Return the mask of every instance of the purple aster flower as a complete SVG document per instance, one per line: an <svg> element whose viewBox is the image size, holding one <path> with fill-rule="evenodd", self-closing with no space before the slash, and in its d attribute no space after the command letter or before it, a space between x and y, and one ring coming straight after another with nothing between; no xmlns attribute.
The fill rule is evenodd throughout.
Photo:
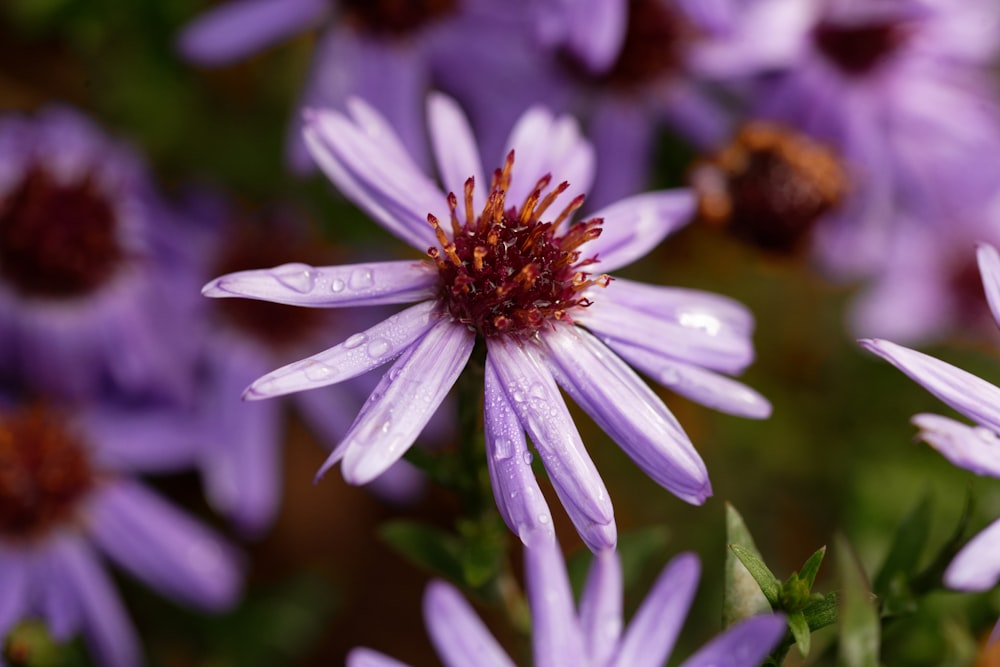
<svg viewBox="0 0 1000 667"><path fill-rule="evenodd" d="M168 274L180 259L170 235L175 220L154 193L141 163L129 149L105 137L84 116L66 109L50 109L33 118L8 115L0 118L0 374L47 394L80 397L106 387L162 396L180 396L185 392L191 354L179 329L192 303Z"/></svg>
<svg viewBox="0 0 1000 667"><path fill-rule="evenodd" d="M622 575L619 557L612 549L596 553L579 605L576 609L563 559L556 540L538 539L525 549L525 572L528 598L532 614L534 666L539 667L570 665L582 667L654 667L665 664L681 631L700 577L700 564L695 554L678 555L666 566L626 628L623 623ZM431 639L446 667L511 667L515 665L457 590L448 584L440 581L430 583L424 597L424 616ZM757 667L785 634L785 619L778 614L752 617L729 628L681 664L685 667ZM357 648L347 656L347 667L406 667L401 663L371 649Z"/></svg>
<svg viewBox="0 0 1000 667"><path fill-rule="evenodd" d="M844 274L876 274L898 240L923 225L938 235L946 236L955 222L973 214L990 200L999 177L992 158L1000 141L996 92L990 68L1000 40L1000 5L986 0L935 1L901 0L875 4L862 0L805 3L794 0L746 0L734 30L712 43L703 43L692 57L700 71L726 80L767 73L753 82L750 105L754 116L789 125L832 146L848 175L848 198L817 229L816 247L827 267Z"/></svg>
<svg viewBox="0 0 1000 667"><path fill-rule="evenodd" d="M1000 388L956 367L920 352L880 339L860 340L865 348L886 359L945 403L974 422L974 427L940 415L920 414L913 417L913 422L920 430L920 437L940 452L954 464L978 474L1000 477ZM950 587L962 590L984 590L993 586L1000 578L1000 559L995 558L1000 545L1000 520L993 523L974 538L960 551L945 572L944 581ZM992 245L981 244L976 252L988 303L995 320L1000 324L1000 255Z"/></svg>
<svg viewBox="0 0 1000 667"><path fill-rule="evenodd" d="M99 664L115 667L133 667L143 662L135 631L107 573L101 565L99 551L134 576L173 599L208 610L222 610L236 601L241 589L240 565L232 548L203 525L159 497L131 476L131 472L171 469L190 458L190 438L182 437L174 414L134 412L112 407L72 410L40 405L0 405L0 591L0 637L4 636L21 620L41 617L58 641L82 632Z"/></svg>
<svg viewBox="0 0 1000 667"><path fill-rule="evenodd" d="M695 202L687 190L646 193L612 204L587 221L572 221L593 174L592 151L572 120L537 108L528 110L512 131L507 157L485 192L482 165L465 117L451 99L435 95L429 102L430 134L447 196L410 159L387 121L360 99L350 103L350 117L328 110L309 113L305 137L316 160L342 191L390 231L428 255L428 259L318 267L298 263L222 276L205 286L203 293L214 297L240 296L311 307L333 307L417 303L323 352L265 375L250 386L245 396L259 399L337 383L391 362L389 369L320 473L341 461L346 480L359 485L373 480L406 452L465 367L477 338L485 342L485 418L488 458L499 508L511 529L519 533L551 519L530 469L525 434L527 430L559 496L585 541L595 550L615 544L616 534L610 500L559 393L560 386L656 481L686 501L701 504L711 492L704 464L674 416L629 366L627 361L669 388L714 408L758 419L770 414L770 404L754 391L718 373L738 373L752 361L752 317L743 306L723 297L692 290L652 286L590 273L594 265L613 270L642 256L690 217Z"/></svg>

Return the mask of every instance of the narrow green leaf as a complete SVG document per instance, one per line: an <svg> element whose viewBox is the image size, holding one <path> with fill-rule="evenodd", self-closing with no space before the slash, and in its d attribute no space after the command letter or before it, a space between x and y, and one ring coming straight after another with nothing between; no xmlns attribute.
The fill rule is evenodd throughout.
<svg viewBox="0 0 1000 667"><path fill-rule="evenodd" d="M778 607L780 601L781 585L774 575L756 554L739 544L730 544L730 549L746 568L757 584L772 608Z"/></svg>
<svg viewBox="0 0 1000 667"><path fill-rule="evenodd" d="M454 582L465 582L465 572L461 556L462 551L460 542L455 536L436 528L405 520L395 520L383 524L377 529L380 538L416 565Z"/></svg>
<svg viewBox="0 0 1000 667"><path fill-rule="evenodd" d="M839 599L837 592L831 592L817 599L805 607L802 612L811 630L814 631L833 624L837 622L838 618Z"/></svg>
<svg viewBox="0 0 1000 667"><path fill-rule="evenodd" d="M909 579L915 571L926 545L930 531L932 502L929 495L925 495L897 529L887 555L873 582L873 590L882 597L889 593L893 580L901 575L903 581Z"/></svg>
<svg viewBox="0 0 1000 667"><path fill-rule="evenodd" d="M726 552L725 567L725 583L722 615L724 627L758 614L770 612L771 607L751 573L731 549ZM727 544L739 545L761 559L752 537L742 518L732 505L726 504Z"/></svg>
<svg viewBox="0 0 1000 667"><path fill-rule="evenodd" d="M840 651L837 664L843 667L879 667L880 629L878 613L868 586L865 575L852 550L844 538L838 536L835 547L842 590L840 601Z"/></svg>
<svg viewBox="0 0 1000 667"><path fill-rule="evenodd" d="M823 546L812 555L803 565L799 574L800 579L804 580L810 591L814 584L816 576L824 558L826 551L826 546Z"/></svg>
<svg viewBox="0 0 1000 667"><path fill-rule="evenodd" d="M802 612L796 612L787 615L786 617L790 631L795 640L797 646L800 653L803 657L807 656L810 648L811 630Z"/></svg>

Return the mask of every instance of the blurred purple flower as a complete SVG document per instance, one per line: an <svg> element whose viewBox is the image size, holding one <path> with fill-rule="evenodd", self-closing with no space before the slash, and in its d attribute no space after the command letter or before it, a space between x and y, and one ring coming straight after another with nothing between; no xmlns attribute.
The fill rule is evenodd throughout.
<svg viewBox="0 0 1000 667"><path fill-rule="evenodd" d="M429 255L430 259L320 267L292 264L223 276L206 285L202 293L215 297L240 296L311 307L335 307L419 303L321 353L272 372L253 383L245 395L255 400L338 383L395 360L319 474L343 459L343 477L357 485L373 480L403 455L426 424L469 360L477 336L485 339L485 422L489 464L498 506L511 529L519 533L551 519L533 476L523 431L530 434L558 494L585 541L595 550L615 544L616 533L610 500L559 392L560 385L656 481L688 502L701 504L711 492L705 466L675 417L622 358L671 389L714 408L758 419L770 415L770 404L756 392L715 372L738 373L752 361L752 316L742 306L726 298L692 290L651 286L606 276L590 277L588 267L600 261L603 268L616 269L644 255L690 216L695 202L687 190L646 193L613 204L585 222L571 222L594 172L592 150L569 117L556 118L541 108L528 110L512 131L507 158L486 195L482 167L468 123L452 99L434 95L429 102L430 134L447 196L413 163L386 120L359 99L350 104L351 117L328 111L311 112L305 135L316 160L344 193L393 233ZM569 202L555 218L545 212L560 198Z"/></svg>
<svg viewBox="0 0 1000 667"><path fill-rule="evenodd" d="M241 564L231 547L203 525L159 497L131 476L132 472L171 469L190 461L192 439L177 426L175 414L145 413L110 407L71 411L50 406L0 405L0 591L0 637L4 636L22 619L41 616L56 639L63 640L80 631L86 638L98 663L112 667L133 667L142 663L141 648L126 612L99 560L98 550L143 582L178 601L217 612L236 602L241 590Z"/></svg>
<svg viewBox="0 0 1000 667"><path fill-rule="evenodd" d="M953 225L988 202L1000 178L993 157L1000 146L1000 117L991 67L1000 42L1000 5L990 0L922 0L803 2L796 0L745 0L731 29L713 42L703 42L692 57L696 68L707 75L751 85L751 115L797 128L832 146L847 170L850 191L844 203L817 228L816 249L827 266L842 275L878 273L893 245L922 225L944 237Z"/></svg>
<svg viewBox="0 0 1000 667"><path fill-rule="evenodd" d="M174 277L166 278L182 258L171 234L177 220L157 197L136 154L105 137L88 119L70 110L52 108L31 118L9 115L0 117L0 375L45 394L79 398L107 387L160 398L186 395L192 355L182 331L184 316L195 303Z"/></svg>
<svg viewBox="0 0 1000 667"><path fill-rule="evenodd" d="M913 422L920 430L920 437L940 452L954 464L978 474L1000 477L1000 388L949 364L917 351L880 339L860 340L865 348L886 359L946 404L975 422L976 426L970 426L940 415L920 414L913 416ZM969 542L957 555L945 572L944 581L950 587L961 590L985 590L995 585L1000 578L1000 560L996 556L1000 546L1000 520L997 520ZM988 303L996 322L1000 325L1000 255L993 246L981 244L976 252Z"/></svg>
<svg viewBox="0 0 1000 667"><path fill-rule="evenodd" d="M623 586L620 559L613 550L603 550L595 555L578 610L575 606L563 557L555 540L539 539L524 549L527 593L532 615L534 667L656 667L665 664L681 631L694 596L700 574L700 563L694 554L681 554L667 565L626 628L623 622ZM433 643L445 667L514 667L514 663L458 591L448 584L438 581L430 583L424 597L424 618ZM779 615L760 615L730 627L681 664L685 667L757 667L785 634L785 619ZM347 656L347 667L404 667L406 665L370 649L356 648Z"/></svg>

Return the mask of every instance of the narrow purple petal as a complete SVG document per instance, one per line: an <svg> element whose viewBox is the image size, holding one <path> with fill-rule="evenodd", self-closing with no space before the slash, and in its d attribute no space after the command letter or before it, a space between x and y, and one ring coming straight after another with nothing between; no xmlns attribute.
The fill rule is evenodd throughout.
<svg viewBox="0 0 1000 667"><path fill-rule="evenodd" d="M12 627L26 615L28 600L30 577L30 570L25 561L25 555L18 550L3 546L0 550L0 591L4 591L0 598L0 636L6 636Z"/></svg>
<svg viewBox="0 0 1000 667"><path fill-rule="evenodd" d="M426 589L423 602L423 615L432 641L443 663L448 667L515 667L512 662L472 608L455 588L443 581L432 581Z"/></svg>
<svg viewBox="0 0 1000 667"><path fill-rule="evenodd" d="M67 589L65 593L74 600L79 609L82 627L88 643L99 664L115 667L132 667L142 663L141 652L136 633L109 576L98 562L97 556L87 543L73 539L66 539L57 547L59 567L63 572Z"/></svg>
<svg viewBox="0 0 1000 667"><path fill-rule="evenodd" d="M432 146L445 191L453 193L462 201L465 181L472 176L476 187L473 192L473 206L475 211L481 211L484 205L489 182L485 180L477 143L467 118L458 105L452 98L439 94L432 94L428 100L428 121Z"/></svg>
<svg viewBox="0 0 1000 667"><path fill-rule="evenodd" d="M103 469L136 472L164 472L189 468L197 458L199 441L197 433L189 414L180 411L169 410L93 409L81 415L81 428L86 434L95 460Z"/></svg>
<svg viewBox="0 0 1000 667"><path fill-rule="evenodd" d="M104 552L121 566L151 586L172 597L205 608L215 610L223 609L234 603L240 594L242 569L232 548L206 527L136 482L121 480L108 484L96 494L89 508L89 527L96 541Z"/></svg>
<svg viewBox="0 0 1000 667"><path fill-rule="evenodd" d="M343 476L351 484L363 484L374 479L400 458L416 439L457 379L472 352L476 336L463 326L445 320L432 328L412 348L412 353L399 363L393 365L381 380L338 449L343 452Z"/></svg>
<svg viewBox="0 0 1000 667"><path fill-rule="evenodd" d="M630 364L667 388L698 403L717 410L746 418L763 419L771 416L772 408L768 400L754 390L737 381L693 365L678 361L655 351L618 341L613 341L608 345Z"/></svg>
<svg viewBox="0 0 1000 667"><path fill-rule="evenodd" d="M630 197L597 211L589 217L603 218L602 234L584 247L587 254L596 252L600 262L595 268L608 272L626 265L647 254L668 235L688 222L694 212L695 200L690 189L672 190L646 193Z"/></svg>
<svg viewBox="0 0 1000 667"><path fill-rule="evenodd" d="M728 329L712 312L687 311L677 319L664 318L653 310L622 303L609 294L604 294L599 301L594 301L590 307L573 313L573 320L588 328L611 346L618 341L644 348L687 363L727 373L739 373L752 362L754 355L753 347L748 335Z"/></svg>
<svg viewBox="0 0 1000 667"><path fill-rule="evenodd" d="M494 496L500 513L508 527L526 544L533 532L553 530L551 514L547 503L540 489L531 467L532 454L528 450L523 428L502 388L492 361L488 359L485 370L485 382L484 419L487 460Z"/></svg>
<svg viewBox="0 0 1000 667"><path fill-rule="evenodd" d="M558 667L587 664L584 653L584 637L577 618L565 564L558 542L551 539L536 539L524 548L525 575L528 600L532 614L533 654L535 667Z"/></svg>
<svg viewBox="0 0 1000 667"><path fill-rule="evenodd" d="M594 555L580 603L580 621L586 644L586 653L592 665L608 665L617 647L623 627L623 585L621 564L617 553L612 550L602 550Z"/></svg>
<svg viewBox="0 0 1000 667"><path fill-rule="evenodd" d="M965 591L982 591L993 587L1000 578L1000 560L996 556L1000 551L1000 518L985 528L962 548L945 571L944 582L949 588Z"/></svg>
<svg viewBox="0 0 1000 667"><path fill-rule="evenodd" d="M576 0L563 11L569 14L570 25L568 26L567 47L595 73L602 73L611 67L619 56L626 33L627 21L627 3L616 0Z"/></svg>
<svg viewBox="0 0 1000 667"><path fill-rule="evenodd" d="M729 628L722 634L711 641L683 663L681 667L758 667L786 634L786 621L782 615L763 615L747 619Z"/></svg>
<svg viewBox="0 0 1000 667"><path fill-rule="evenodd" d="M593 180L595 168L595 158L592 146L581 134L577 122L569 116L555 117L548 111L540 107L532 107L521 116L511 133L508 143L508 150L515 149L515 164L507 197L509 202L520 204L531 193L539 179L548 174L552 176L554 184L566 181L571 185L555 204L555 208L566 205L576 196L587 191Z"/></svg>
<svg viewBox="0 0 1000 667"><path fill-rule="evenodd" d="M65 641L78 631L83 623L83 602L79 598L71 580L71 575L66 564L84 557L79 552L89 552L90 547L79 534L62 531L43 543L30 564L33 570L32 581L41 588L38 594L42 614L53 637L59 641Z"/></svg>
<svg viewBox="0 0 1000 667"><path fill-rule="evenodd" d="M917 414L912 419L912 423L921 429L919 436L943 455L952 463L980 475L1000 476L1000 437L992 431L980 426L971 427L946 417L930 414Z"/></svg>
<svg viewBox="0 0 1000 667"><path fill-rule="evenodd" d="M438 279L437 269L429 262L404 260L325 267L314 267L299 263L281 265L273 268L235 272L216 278L203 287L202 294L209 297L243 297L307 307L345 307L411 303L433 297Z"/></svg>
<svg viewBox="0 0 1000 667"><path fill-rule="evenodd" d="M608 667L658 667L664 664L669 656L684 623L695 593L700 575L700 563L694 554L686 553L675 557L665 568L631 621L626 631L614 660Z"/></svg>
<svg viewBox="0 0 1000 667"><path fill-rule="evenodd" d="M427 333L442 318L435 312L436 302L426 301L398 313L363 332L354 334L341 343L320 353L280 368L254 381L243 396L251 401L335 384L357 376L383 365L399 355L404 350Z"/></svg>
<svg viewBox="0 0 1000 667"><path fill-rule="evenodd" d="M981 425L1000 433L1000 389L976 376L930 356L880 339L865 339L858 341L863 347L887 360L946 404Z"/></svg>
<svg viewBox="0 0 1000 667"><path fill-rule="evenodd" d="M582 536L588 537L587 523L597 527L613 525L613 509L605 486L585 449L552 375L528 348L516 342L496 338L488 341L488 363L492 365L510 404L521 423L532 439L558 494ZM598 549L613 545L614 541L603 544L588 542L592 548Z"/></svg>
<svg viewBox="0 0 1000 667"><path fill-rule="evenodd" d="M447 208L445 195L401 149L401 144L391 129L385 129L385 121L368 105L358 98L353 98L349 105L355 118L349 119L337 112L312 110L307 113L304 129L306 142L313 158L342 191L387 229L419 250L423 250L436 243L435 237L426 216L431 213L444 220Z"/></svg>
<svg viewBox="0 0 1000 667"><path fill-rule="evenodd" d="M178 49L184 58L205 65L224 65L246 57L276 42L307 29L328 11L328 0L232 0L203 13L183 30L178 39Z"/></svg>
<svg viewBox="0 0 1000 667"><path fill-rule="evenodd" d="M610 95L596 101L587 123L587 133L595 148L597 160L595 181L587 193L588 210L605 207L646 189L654 161L660 125L644 104L636 104L635 98L618 95Z"/></svg>
<svg viewBox="0 0 1000 667"><path fill-rule="evenodd" d="M365 648L355 648L346 656L346 667L410 667L405 663L403 663L378 652Z"/></svg>
<svg viewBox="0 0 1000 667"><path fill-rule="evenodd" d="M660 399L617 355L586 331L570 325L563 325L541 335L547 354L544 359L560 385L626 452L650 477L679 497L694 504L702 504L712 492L705 465L677 421Z"/></svg>
<svg viewBox="0 0 1000 667"><path fill-rule="evenodd" d="M989 305L995 321L1000 325L1000 256L994 246L982 242L977 249L977 257L979 269L982 276L983 284L987 299Z"/></svg>

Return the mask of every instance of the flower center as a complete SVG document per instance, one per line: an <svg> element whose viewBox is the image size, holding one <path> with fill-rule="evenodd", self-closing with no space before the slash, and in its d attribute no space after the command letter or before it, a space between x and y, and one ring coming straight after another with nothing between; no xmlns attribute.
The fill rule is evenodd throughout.
<svg viewBox="0 0 1000 667"><path fill-rule="evenodd" d="M95 479L85 450L80 440L46 408L37 406L0 417L0 536L15 538L30 538L42 534L54 525L71 519L79 501L94 485Z"/></svg>
<svg viewBox="0 0 1000 667"><path fill-rule="evenodd" d="M495 171L491 186L491 192L481 213L475 217L472 202L474 179L466 181L464 192L464 224L458 220L458 198L451 192L448 197L454 241L449 240L435 217L427 215L441 245L427 251L438 267L441 278L440 299L453 317L487 337L503 334L523 338L531 336L550 320L571 321L569 313L575 308L589 306L591 302L580 295L583 290L593 285L606 286L611 279L604 274L593 280L581 269L598 261L596 257L580 260L580 246L600 235L602 220L596 219L572 224L564 235L556 236L556 229L583 204L583 195L574 198L555 220L542 223L541 216L570 185L565 182L548 191L552 176L547 175L539 181L520 207L507 207L505 199L515 158L511 150L503 168Z"/></svg>
<svg viewBox="0 0 1000 667"><path fill-rule="evenodd" d="M891 22L850 26L838 25L830 23L822 23L814 30L813 37L818 48L825 55L840 69L850 75L862 75L868 73L894 53L905 40L908 32L902 24Z"/></svg>
<svg viewBox="0 0 1000 667"><path fill-rule="evenodd" d="M346 0L342 3L349 18L369 32L393 36L400 36L414 32L425 25L455 11L458 0Z"/></svg>
<svg viewBox="0 0 1000 667"><path fill-rule="evenodd" d="M89 179L68 185L55 182L44 170L36 167L27 172L20 184L0 199L0 276L25 295L52 298L77 297L93 291L110 278L123 259L124 254L116 236L117 220L111 205L96 189Z"/></svg>
<svg viewBox="0 0 1000 667"><path fill-rule="evenodd" d="M838 161L828 148L803 135L767 123L755 122L745 126L730 145L715 156L696 164L691 175L692 183L699 196L700 216L710 224L727 228L736 236L770 251L793 252L800 247L819 218L839 203L846 188L846 174Z"/></svg>

